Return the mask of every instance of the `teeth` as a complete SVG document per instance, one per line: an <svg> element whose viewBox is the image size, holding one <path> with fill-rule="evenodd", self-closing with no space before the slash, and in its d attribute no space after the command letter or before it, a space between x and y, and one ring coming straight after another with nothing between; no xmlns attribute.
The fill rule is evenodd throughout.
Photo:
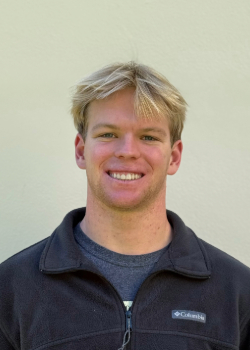
<svg viewBox="0 0 250 350"><path fill-rule="evenodd" d="M133 180L141 178L143 176L140 174L128 173L124 174L118 173L109 173L111 177L116 178L114 179L127 180Z"/></svg>

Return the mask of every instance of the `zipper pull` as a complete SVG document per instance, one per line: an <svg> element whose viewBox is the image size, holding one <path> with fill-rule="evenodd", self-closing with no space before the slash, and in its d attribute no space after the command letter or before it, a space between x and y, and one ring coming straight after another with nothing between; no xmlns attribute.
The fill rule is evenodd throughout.
<svg viewBox="0 0 250 350"><path fill-rule="evenodd" d="M132 329L132 314L130 310L127 310L125 316L126 314L126 331L129 329L133 330Z"/></svg>
<svg viewBox="0 0 250 350"><path fill-rule="evenodd" d="M130 310L127 310L125 314L126 318L126 331L123 338L123 342L122 346L117 350L124 350L127 344L129 343L131 334L132 326L132 314Z"/></svg>

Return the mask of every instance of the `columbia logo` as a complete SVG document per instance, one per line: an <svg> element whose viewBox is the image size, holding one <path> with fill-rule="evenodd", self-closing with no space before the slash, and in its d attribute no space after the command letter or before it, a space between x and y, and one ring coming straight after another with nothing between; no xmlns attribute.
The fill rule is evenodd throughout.
<svg viewBox="0 0 250 350"><path fill-rule="evenodd" d="M204 323L206 323L206 314L200 312L185 310L173 310L172 313L172 318L174 319L178 319L189 320Z"/></svg>

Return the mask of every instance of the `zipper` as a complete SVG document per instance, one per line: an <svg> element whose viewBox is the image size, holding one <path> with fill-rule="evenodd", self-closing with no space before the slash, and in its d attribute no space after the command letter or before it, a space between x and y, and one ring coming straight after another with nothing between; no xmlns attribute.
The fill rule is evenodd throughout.
<svg viewBox="0 0 250 350"><path fill-rule="evenodd" d="M128 329L132 330L132 313L130 309L130 308L126 311L125 316L126 314L126 332Z"/></svg>
<svg viewBox="0 0 250 350"><path fill-rule="evenodd" d="M153 276L161 272L161 270L155 272L150 275L145 279L140 287L137 292L133 301L133 303L131 307L128 307L125 313L126 322L126 327L123 339L123 343L121 347L117 350L123 350L125 349L127 344L130 342L132 329L132 312L131 310L133 307L137 298L139 291L144 283ZM114 290L119 294L111 283L110 283Z"/></svg>
<svg viewBox="0 0 250 350"><path fill-rule="evenodd" d="M134 299L133 302L132 306L128 308L126 308L122 299L120 295L112 284L112 283L107 280L104 276L96 272L95 272L88 269L84 270L92 273L98 276L108 284L110 285L113 290L120 300L124 310L126 310L125 313L125 331L122 346L117 350L125 350L126 345L130 342L131 338L132 326L132 310L139 293L139 292L142 288L143 284L153 276L165 270L163 270L157 271L148 276L143 282L139 289L138 290Z"/></svg>
<svg viewBox="0 0 250 350"><path fill-rule="evenodd" d="M124 350L126 346L130 341L131 337L132 325L132 316L131 307L128 307L126 308L122 299L120 295L116 289L111 282L108 281L105 277L98 273L90 270L88 269L84 270L92 273L98 276L108 284L110 285L114 292L118 297L120 300L124 310L126 310L125 313L125 332L123 338L123 343L121 347L117 350Z"/></svg>
<svg viewBox="0 0 250 350"><path fill-rule="evenodd" d="M126 346L130 341L132 328L132 314L130 308L126 311L125 315L126 319L126 330L124 334L123 340L123 344L122 345L118 350L124 350Z"/></svg>

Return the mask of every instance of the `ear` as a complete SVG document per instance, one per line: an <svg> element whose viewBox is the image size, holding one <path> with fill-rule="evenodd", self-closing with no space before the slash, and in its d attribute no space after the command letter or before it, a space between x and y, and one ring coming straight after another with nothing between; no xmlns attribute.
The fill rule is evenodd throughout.
<svg viewBox="0 0 250 350"><path fill-rule="evenodd" d="M84 149L85 143L82 136L78 133L76 136L75 141L75 154L76 162L79 168L82 169L86 169L85 159L84 154Z"/></svg>
<svg viewBox="0 0 250 350"><path fill-rule="evenodd" d="M169 165L167 174L170 175L174 175L177 171L180 165L181 161L182 152L183 148L183 145L181 140L179 140L175 142L172 148L172 150Z"/></svg>

